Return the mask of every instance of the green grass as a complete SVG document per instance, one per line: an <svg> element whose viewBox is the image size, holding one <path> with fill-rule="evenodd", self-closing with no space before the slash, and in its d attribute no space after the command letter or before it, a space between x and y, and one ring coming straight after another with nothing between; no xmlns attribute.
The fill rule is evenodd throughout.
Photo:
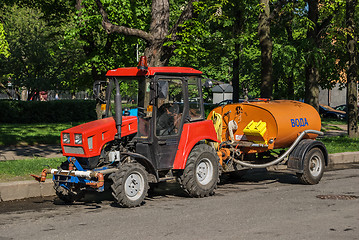
<svg viewBox="0 0 359 240"><path fill-rule="evenodd" d="M347 125L347 121L346 120L342 120L329 118L322 118L321 121L322 121L322 125ZM359 123L358 121L358 125L359 127Z"/></svg>
<svg viewBox="0 0 359 240"><path fill-rule="evenodd" d="M343 129L341 127L334 125L326 124L322 124L322 126L321 131L326 132L332 130L338 131L342 131Z"/></svg>
<svg viewBox="0 0 359 240"><path fill-rule="evenodd" d="M333 153L348 152L352 152L359 151L359 138L350 138L347 136L337 136L333 137L326 137L319 139L317 139L324 143L327 149L329 154Z"/></svg>
<svg viewBox="0 0 359 240"><path fill-rule="evenodd" d="M322 127L321 131L326 132L331 130L340 131L344 129L340 126L346 126L347 124L344 120L332 119L322 119Z"/></svg>
<svg viewBox="0 0 359 240"><path fill-rule="evenodd" d="M347 122L344 120L335 119L327 118L323 118L321 119L322 121L322 125L347 125Z"/></svg>
<svg viewBox="0 0 359 240"><path fill-rule="evenodd" d="M328 137L320 138L319 140L323 142L325 145L327 149L329 154L333 153L348 152L352 152L359 151L359 138L350 138L347 136L334 136L332 137ZM348 123L344 120L332 119L322 119L322 131L325 132L332 130L337 131L343 131L346 135L345 127Z"/></svg>
<svg viewBox="0 0 359 240"><path fill-rule="evenodd" d="M0 124L0 145L25 145L48 144L60 144L60 131L64 130L80 124L81 123L49 123L45 124Z"/></svg>
<svg viewBox="0 0 359 240"><path fill-rule="evenodd" d="M20 160L0 161L0 181L3 182L11 181L30 180L35 179L29 174L40 175L42 170L49 167L52 168L56 168L61 165L62 162L66 161L66 157L59 158L55 158L51 159L42 158L26 159Z"/></svg>

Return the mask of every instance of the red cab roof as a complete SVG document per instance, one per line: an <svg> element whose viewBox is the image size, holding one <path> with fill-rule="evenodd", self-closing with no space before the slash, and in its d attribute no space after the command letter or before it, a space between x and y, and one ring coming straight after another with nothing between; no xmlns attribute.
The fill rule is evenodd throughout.
<svg viewBox="0 0 359 240"><path fill-rule="evenodd" d="M148 67L148 71L143 71L136 68L138 67L131 67L129 68L118 68L113 70L109 70L106 75L106 76L110 77L111 76L125 76L129 77L134 76L152 76L158 74L179 75L201 75L202 73L201 71L186 67Z"/></svg>

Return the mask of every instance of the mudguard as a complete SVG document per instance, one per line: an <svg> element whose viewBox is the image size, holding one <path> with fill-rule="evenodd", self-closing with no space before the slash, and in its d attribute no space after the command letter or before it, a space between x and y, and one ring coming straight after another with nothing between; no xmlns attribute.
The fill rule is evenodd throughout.
<svg viewBox="0 0 359 240"><path fill-rule="evenodd" d="M150 160L144 156L140 154L131 152L122 152L121 154L122 158L121 162L122 161L124 156L129 156L133 158L142 165L143 165L148 173L153 174L156 178L157 181L159 179L158 174L158 173L155 169L155 168Z"/></svg>
<svg viewBox="0 0 359 240"><path fill-rule="evenodd" d="M315 140L307 139L303 139L305 140L300 141L298 145L295 148L290 154L289 156L287 165L288 169L290 169L294 170L299 173L303 172L304 165L303 164L306 153L315 147L319 148L322 152L324 156L325 160L325 166L328 166L329 159L328 158L328 153L325 146L322 142Z"/></svg>
<svg viewBox="0 0 359 240"><path fill-rule="evenodd" d="M214 128L213 122L210 120L203 121L184 124L183 129L180 140L177 153L173 165L173 169L184 169L186 165L187 159L193 147L199 142L205 140L215 142L219 142L217 139L217 135Z"/></svg>

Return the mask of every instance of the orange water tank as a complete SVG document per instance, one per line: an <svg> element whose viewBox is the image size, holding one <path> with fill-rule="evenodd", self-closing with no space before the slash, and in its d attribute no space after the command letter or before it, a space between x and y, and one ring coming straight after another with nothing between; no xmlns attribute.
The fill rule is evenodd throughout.
<svg viewBox="0 0 359 240"><path fill-rule="evenodd" d="M295 140L301 132L308 129L320 131L321 127L321 119L317 111L311 106L301 102L290 100L273 100L275 101L248 102L237 104L231 104L215 108L211 112L208 116L208 119L212 119L214 111L222 116L222 122L221 141L247 141L260 144L268 149L283 148L290 146ZM316 134L309 134L308 138L317 138Z"/></svg>

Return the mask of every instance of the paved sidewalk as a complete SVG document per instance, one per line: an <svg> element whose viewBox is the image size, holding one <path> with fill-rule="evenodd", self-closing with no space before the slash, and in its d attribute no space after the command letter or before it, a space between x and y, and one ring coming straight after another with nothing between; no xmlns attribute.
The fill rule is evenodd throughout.
<svg viewBox="0 0 359 240"><path fill-rule="evenodd" d="M29 146L0 146L0 161L13 160L19 160L29 158L40 157L53 158L57 158L62 157L62 153L61 146L59 145L53 145L39 144L41 145Z"/></svg>

